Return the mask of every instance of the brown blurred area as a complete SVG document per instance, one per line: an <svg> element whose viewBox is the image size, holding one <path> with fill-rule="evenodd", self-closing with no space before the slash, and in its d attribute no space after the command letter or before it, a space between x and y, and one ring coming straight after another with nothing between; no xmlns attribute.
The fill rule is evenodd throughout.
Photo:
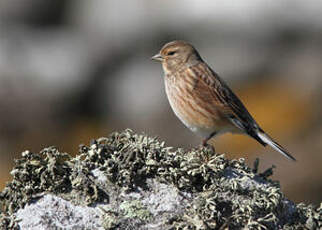
<svg viewBox="0 0 322 230"><path fill-rule="evenodd" d="M248 0L239 3L229 0L224 3L210 0L194 1L168 1L130 0L119 2L110 0L96 1L5 0L0 2L0 182L1 189L10 178L10 171L16 158L26 149L36 152L47 146L54 146L73 155L78 153L78 145L115 131L130 128L137 132L143 132L166 141L169 146L190 148L200 144L200 139L183 126L171 110L164 91L161 66L149 60L166 42L176 39L187 40L196 46L202 56L239 96L263 129L289 150L298 159L296 163L289 162L269 147L264 148L249 137L228 134L213 140L217 152L226 154L229 158L244 157L251 166L256 157L261 159L261 170L276 164L274 178L280 180L283 191L294 202L321 203L322 183L322 108L322 4L312 0L275 2L253 1Z"/></svg>

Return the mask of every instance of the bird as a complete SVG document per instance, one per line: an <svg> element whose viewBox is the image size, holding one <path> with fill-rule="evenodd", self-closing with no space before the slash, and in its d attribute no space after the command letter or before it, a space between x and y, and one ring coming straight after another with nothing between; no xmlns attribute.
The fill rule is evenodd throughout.
<svg viewBox="0 0 322 230"><path fill-rule="evenodd" d="M221 134L228 133L245 134L253 138L264 146L270 146L277 151L290 160L295 161L297 160L283 147L275 141L260 127L241 101L223 80L202 58L194 46L185 41L179 40L175 40L165 44L157 54L152 57L152 59L161 62L164 74L165 91L170 105L175 114L183 123L189 129L203 138L202 145L207 146L209 140Z"/></svg>

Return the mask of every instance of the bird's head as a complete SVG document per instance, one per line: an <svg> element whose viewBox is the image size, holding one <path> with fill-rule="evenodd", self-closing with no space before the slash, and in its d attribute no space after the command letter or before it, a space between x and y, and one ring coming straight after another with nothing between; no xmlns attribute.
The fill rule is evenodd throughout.
<svg viewBox="0 0 322 230"><path fill-rule="evenodd" d="M194 65L201 61L201 58L196 49L190 44L184 41L173 41L164 45L158 54L154 55L151 59L159 61L163 64L162 65L165 73L174 73L178 71L180 71L187 67Z"/></svg>

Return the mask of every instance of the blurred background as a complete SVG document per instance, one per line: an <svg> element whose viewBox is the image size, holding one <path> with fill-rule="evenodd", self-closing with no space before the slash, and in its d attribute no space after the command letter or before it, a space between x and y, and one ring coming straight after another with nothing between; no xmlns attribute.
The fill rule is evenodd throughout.
<svg viewBox="0 0 322 230"><path fill-rule="evenodd" d="M282 188L288 198L296 202L319 203L322 198L322 3L314 0L258 1L217 1L211 0L187 1L142 0L104 1L66 0L62 1L42 0L1 0L0 5L0 189L4 187L15 159L26 149L36 152L47 146L55 145L62 151L77 155L79 143L88 144L91 139L106 136L112 132L130 128L139 133L143 132L166 141L169 146L189 148L199 145L201 139L192 133L175 117L168 103L164 90L161 66L149 59L167 42L177 39L188 40L200 51L201 55L241 98L252 114L265 130L292 153L299 161L292 163L270 148L264 148L255 141L243 136L227 134L214 140L216 151L230 157L245 157L250 166L257 156L261 159L261 171L273 164L277 166L274 178L280 180Z"/></svg>

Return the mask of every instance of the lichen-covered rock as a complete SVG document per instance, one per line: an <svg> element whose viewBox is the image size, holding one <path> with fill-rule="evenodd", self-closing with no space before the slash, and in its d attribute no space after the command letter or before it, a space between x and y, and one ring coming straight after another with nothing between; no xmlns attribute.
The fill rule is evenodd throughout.
<svg viewBox="0 0 322 230"><path fill-rule="evenodd" d="M182 229L316 229L322 228L322 203L319 208L302 204L297 205L285 198L280 189L278 182L267 179L272 173L272 168L260 174L257 173L257 161L253 170L246 166L243 159L235 160L226 160L223 155L216 155L212 149L202 147L187 151L165 147L164 143L148 136L135 134L130 129L120 133L113 133L107 138L101 138L94 141L88 146L80 145L80 153L73 159L66 153L61 153L54 147L46 148L38 154L25 151L12 171L13 179L0 194L1 209L0 218L0 226L5 229L35 229L39 228L48 229L62 228L67 229ZM37 211L33 215L48 221L30 222L29 208L38 205ZM88 218L79 218L82 213ZM43 200L50 195L50 200ZM91 210L82 212L78 210Z"/></svg>

